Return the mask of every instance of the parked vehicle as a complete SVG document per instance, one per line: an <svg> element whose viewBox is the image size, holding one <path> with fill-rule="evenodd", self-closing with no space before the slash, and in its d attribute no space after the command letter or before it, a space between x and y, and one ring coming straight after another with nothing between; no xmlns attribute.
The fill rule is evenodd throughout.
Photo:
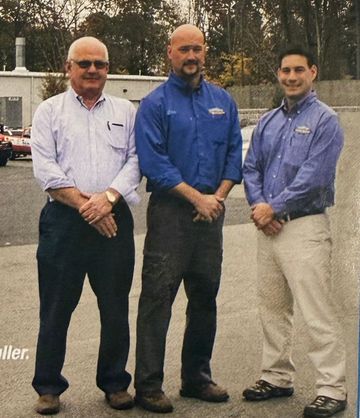
<svg viewBox="0 0 360 418"><path fill-rule="evenodd" d="M0 144L0 167L6 165L8 161L12 154L12 146L11 142L3 141L1 141Z"/></svg>
<svg viewBox="0 0 360 418"><path fill-rule="evenodd" d="M0 124L0 166L5 166L7 163L12 154L12 146L11 142L6 140L4 133L3 125Z"/></svg>
<svg viewBox="0 0 360 418"><path fill-rule="evenodd" d="M30 144L31 132L31 127L28 127L23 129L22 134L21 136L17 136L13 135L9 138L12 144L12 151L11 160L14 160L19 157L32 155L31 154L31 148Z"/></svg>
<svg viewBox="0 0 360 418"><path fill-rule="evenodd" d="M0 141L4 141L9 140L6 138L13 135L13 133L7 128L9 127L2 125L4 124L0 124Z"/></svg>

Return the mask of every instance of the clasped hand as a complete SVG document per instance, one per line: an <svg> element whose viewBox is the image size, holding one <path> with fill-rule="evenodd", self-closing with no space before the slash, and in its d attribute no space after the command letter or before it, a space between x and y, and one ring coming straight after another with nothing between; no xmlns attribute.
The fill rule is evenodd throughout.
<svg viewBox="0 0 360 418"><path fill-rule="evenodd" d="M265 235L274 235L278 234L281 230L284 222L273 219L275 214L271 206L267 203L259 203L252 206L251 209L252 211L251 218L258 229L262 231Z"/></svg>
<svg viewBox="0 0 360 418"><path fill-rule="evenodd" d="M215 220L223 213L224 209L224 198L220 197L216 195L209 195L203 194L200 199L196 202L195 207L195 212L196 214L193 220L194 222L203 221L210 223Z"/></svg>
<svg viewBox="0 0 360 418"><path fill-rule="evenodd" d="M82 196L89 200L79 208L79 212L83 219L96 229L100 234L109 238L116 236L117 231L117 227L116 223L114 219L114 214L110 211L112 210L112 206L106 197L105 193L96 193L92 194L81 192Z"/></svg>

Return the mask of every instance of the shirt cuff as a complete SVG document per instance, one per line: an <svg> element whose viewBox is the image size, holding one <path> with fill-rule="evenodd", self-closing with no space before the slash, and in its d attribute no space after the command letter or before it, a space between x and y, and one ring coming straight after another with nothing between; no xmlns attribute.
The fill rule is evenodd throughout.
<svg viewBox="0 0 360 418"><path fill-rule="evenodd" d="M49 180L45 182L40 182L41 187L43 191L47 191L48 189L52 189L71 188L76 187L75 183L72 181L68 179L52 179L54 180Z"/></svg>
<svg viewBox="0 0 360 418"><path fill-rule="evenodd" d="M273 199L275 200L270 200L268 203L270 204L274 211L276 215L276 217L281 217L286 215L287 213L287 207L286 202L278 201L278 199Z"/></svg>
<svg viewBox="0 0 360 418"><path fill-rule="evenodd" d="M128 182L120 180L121 181L113 181L109 187L114 189L117 190L129 205L135 205L139 203L141 199L137 192L136 191L136 187L138 187L137 183L136 186L132 185L131 187Z"/></svg>
<svg viewBox="0 0 360 418"><path fill-rule="evenodd" d="M134 190L126 194L121 194L122 196L129 205L133 206L139 204L141 200L141 198L138 193Z"/></svg>
<svg viewBox="0 0 360 418"><path fill-rule="evenodd" d="M236 184L240 184L243 178L241 170L235 168L231 168L229 167L227 168L226 168L223 175L222 174L222 179L230 180L234 182Z"/></svg>

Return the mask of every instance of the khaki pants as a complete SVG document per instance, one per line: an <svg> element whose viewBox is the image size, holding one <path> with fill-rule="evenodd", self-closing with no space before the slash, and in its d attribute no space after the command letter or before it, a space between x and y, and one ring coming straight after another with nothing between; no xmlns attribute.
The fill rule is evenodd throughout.
<svg viewBox="0 0 360 418"><path fill-rule="evenodd" d="M333 305L331 291L331 241L328 215L322 214L302 217L286 223L278 236L269 237L259 231L258 240L258 292L260 301L260 314L264 335L262 370L262 379L281 387L292 387L295 369L291 357L293 325L294 301L296 301L305 321L311 340L311 347L308 347L308 354L317 372L316 384L317 394L341 400L346 398L345 379L345 353L339 332L338 322Z"/></svg>

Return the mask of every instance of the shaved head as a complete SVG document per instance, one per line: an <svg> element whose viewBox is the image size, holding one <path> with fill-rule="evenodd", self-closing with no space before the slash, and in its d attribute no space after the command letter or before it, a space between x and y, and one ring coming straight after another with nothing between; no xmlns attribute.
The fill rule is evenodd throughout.
<svg viewBox="0 0 360 418"><path fill-rule="evenodd" d="M172 45L174 41L183 39L187 39L189 36L193 36L197 38L202 40L202 43L204 43L204 36L202 32L196 26L189 24L183 24L175 29L172 34L170 38L170 45Z"/></svg>
<svg viewBox="0 0 360 418"><path fill-rule="evenodd" d="M178 76L186 80L191 85L195 87L200 83L201 75L205 61L205 50L204 35L196 26L189 24L184 24L175 29L170 38L170 41L168 47L168 57L171 61L173 72Z"/></svg>

